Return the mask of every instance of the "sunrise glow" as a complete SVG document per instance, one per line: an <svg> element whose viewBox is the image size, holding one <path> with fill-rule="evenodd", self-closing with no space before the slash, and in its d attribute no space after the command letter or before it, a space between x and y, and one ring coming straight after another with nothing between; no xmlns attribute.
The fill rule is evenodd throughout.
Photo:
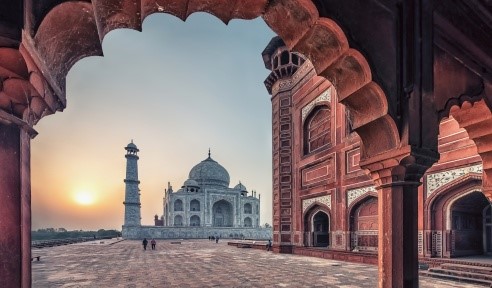
<svg viewBox="0 0 492 288"><path fill-rule="evenodd" d="M95 201L95 197L94 199L93 193L86 191L80 191L75 194L75 202L76 202L81 205L90 205L94 203Z"/></svg>

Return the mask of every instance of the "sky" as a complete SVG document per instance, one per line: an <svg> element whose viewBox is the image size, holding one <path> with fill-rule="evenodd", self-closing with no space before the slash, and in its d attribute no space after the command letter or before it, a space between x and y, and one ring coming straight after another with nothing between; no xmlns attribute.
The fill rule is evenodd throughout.
<svg viewBox="0 0 492 288"><path fill-rule="evenodd" d="M165 14L154 14L145 19L142 32L126 29L111 31L103 41L104 57L89 57L77 62L67 75L67 109L44 118L34 127L40 134L32 140L31 164L32 190L32 229L63 227L70 230L121 229L124 213L125 146L132 140L140 148L138 165L141 194L142 225L153 225L154 215L163 213L163 193L169 180L175 191L181 186L192 167L206 158L209 147L213 159L226 168L230 175L232 188L241 181L249 191L256 190L261 196L261 224L272 223L272 187L271 100L263 82L269 73L262 60L261 53L274 34L261 18L249 21L233 20L226 26L216 18L206 13L194 13L184 22L173 16Z"/></svg>

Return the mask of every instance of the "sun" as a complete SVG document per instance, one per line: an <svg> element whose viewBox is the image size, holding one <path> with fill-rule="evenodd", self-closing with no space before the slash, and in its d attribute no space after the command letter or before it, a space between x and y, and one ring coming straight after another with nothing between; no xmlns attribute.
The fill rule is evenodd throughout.
<svg viewBox="0 0 492 288"><path fill-rule="evenodd" d="M95 197L94 199L93 193L86 191L80 191L76 193L74 198L77 203L81 205L90 205L94 203L95 201Z"/></svg>

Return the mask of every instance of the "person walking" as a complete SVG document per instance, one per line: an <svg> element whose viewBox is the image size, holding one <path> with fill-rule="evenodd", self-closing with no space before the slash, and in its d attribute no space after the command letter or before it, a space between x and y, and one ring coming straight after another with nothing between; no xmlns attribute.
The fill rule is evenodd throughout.
<svg viewBox="0 0 492 288"><path fill-rule="evenodd" d="M154 250L155 250L156 244L156 242L154 238L152 238L151 241L151 249Z"/></svg>
<svg viewBox="0 0 492 288"><path fill-rule="evenodd" d="M219 236L216 236L215 238L215 242L218 243L219 239Z"/></svg>
<svg viewBox="0 0 492 288"><path fill-rule="evenodd" d="M146 250L146 249L148 242L146 238L144 238L142 243L143 245L144 250Z"/></svg>
<svg viewBox="0 0 492 288"><path fill-rule="evenodd" d="M272 245L271 240L269 239L267 244L266 245L267 251L271 251Z"/></svg>

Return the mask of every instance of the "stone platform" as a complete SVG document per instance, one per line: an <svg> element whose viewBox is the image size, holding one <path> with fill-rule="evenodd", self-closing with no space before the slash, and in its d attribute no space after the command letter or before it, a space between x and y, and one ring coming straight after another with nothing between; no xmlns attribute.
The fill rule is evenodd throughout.
<svg viewBox="0 0 492 288"><path fill-rule="evenodd" d="M257 249L240 249L234 246L229 246L226 241L213 242L206 240L180 240L181 245L171 244L171 241L157 240L157 250L143 250L140 241L125 240L121 242L114 242L80 245L70 245L40 249L33 249L33 256L41 255L41 261L32 263L33 287L377 287L377 267L373 265L359 264L287 254L278 254ZM420 287L480 287L475 285L459 283L424 277L420 278Z"/></svg>

